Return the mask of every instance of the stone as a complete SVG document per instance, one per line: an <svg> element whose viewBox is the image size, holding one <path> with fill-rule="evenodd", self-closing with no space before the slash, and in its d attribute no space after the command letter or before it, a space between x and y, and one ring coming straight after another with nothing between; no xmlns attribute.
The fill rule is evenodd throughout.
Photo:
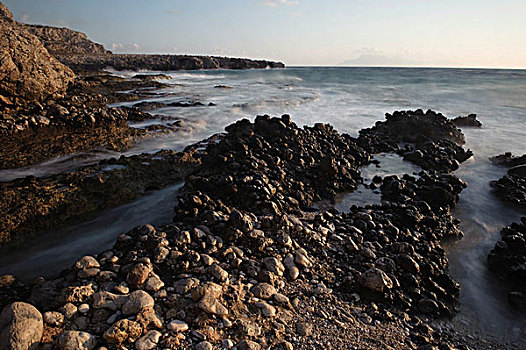
<svg viewBox="0 0 526 350"><path fill-rule="evenodd" d="M121 308L123 304L127 301L127 297L123 295L119 295L104 291L94 293L93 298L93 307L96 309L104 308L109 309L115 311Z"/></svg>
<svg viewBox="0 0 526 350"><path fill-rule="evenodd" d="M192 290L192 300L197 301L197 306L202 310L207 313L214 314L222 316L228 315L228 310L218 300L222 294L222 287L219 285L208 281L205 285L200 285Z"/></svg>
<svg viewBox="0 0 526 350"><path fill-rule="evenodd" d="M203 341L195 345L195 350L212 350L213 348L212 344L210 342L206 341Z"/></svg>
<svg viewBox="0 0 526 350"><path fill-rule="evenodd" d="M256 286L252 287L251 291L254 295L256 297L262 299L270 299L275 293L276 295L276 289L271 285L267 283L258 283Z"/></svg>
<svg viewBox="0 0 526 350"><path fill-rule="evenodd" d="M176 333L183 332L189 329L189 327L187 323L183 321L177 320L172 320L167 326L168 329Z"/></svg>
<svg viewBox="0 0 526 350"><path fill-rule="evenodd" d="M208 272L218 280L222 282L226 281L227 280L229 276L227 271L226 271L218 265L216 264L212 264L214 265L209 266L207 270Z"/></svg>
<svg viewBox="0 0 526 350"><path fill-rule="evenodd" d="M58 339L57 344L60 350L90 350L94 349L97 343L96 337L89 333L80 331L73 331L69 330L62 333Z"/></svg>
<svg viewBox="0 0 526 350"><path fill-rule="evenodd" d="M41 313L33 306L29 304L21 302L15 302L5 307L0 315L0 349L13 350L26 350L40 341L43 331L43 319Z"/></svg>
<svg viewBox="0 0 526 350"><path fill-rule="evenodd" d="M64 316L62 313L49 311L49 312L44 313L43 318L44 322L49 325L52 326L60 326L64 321Z"/></svg>
<svg viewBox="0 0 526 350"><path fill-rule="evenodd" d="M12 20L12 16L4 6L3 15L0 15L0 35L3 39L0 43L0 74L2 78L0 82L0 100L17 105L29 101L42 101L49 97L57 97L64 94L69 84L73 81L75 76L71 69L67 67L50 55L41 42L22 25L18 24Z"/></svg>
<svg viewBox="0 0 526 350"><path fill-rule="evenodd" d="M266 269L274 273L279 276L283 276L285 269L284 265L281 262L281 261L274 257L268 257L263 259L263 263L264 263Z"/></svg>
<svg viewBox="0 0 526 350"><path fill-rule="evenodd" d="M160 278L160 277L155 274L151 274L151 276L147 279L145 283L144 288L149 291L156 292L163 288L165 284L164 283Z"/></svg>
<svg viewBox="0 0 526 350"><path fill-rule="evenodd" d="M137 322L126 319L123 319L118 321L114 324L103 334L103 338L110 344L121 344L127 341L133 342L138 339L141 335L142 329L141 325Z"/></svg>
<svg viewBox="0 0 526 350"><path fill-rule="evenodd" d="M154 330L150 330L147 334L136 341L135 345L135 349L138 350L149 350L156 349L159 341L162 335L160 331Z"/></svg>
<svg viewBox="0 0 526 350"><path fill-rule="evenodd" d="M136 321L140 323L145 329L150 329L154 328L161 329L163 326L163 320L155 311L153 307L147 307L140 312L138 313Z"/></svg>
<svg viewBox="0 0 526 350"><path fill-rule="evenodd" d="M75 263L75 267L79 270L81 270L87 268L100 268L100 264L99 263L94 257L90 256L84 256L84 257L80 259Z"/></svg>
<svg viewBox="0 0 526 350"><path fill-rule="evenodd" d="M87 285L79 286L70 286L61 291L60 300L66 303L83 303L87 301L94 293L93 287L92 283Z"/></svg>
<svg viewBox="0 0 526 350"><path fill-rule="evenodd" d="M360 285L373 291L379 292L383 292L389 289L393 288L393 283L391 279L381 270L377 268L371 268L364 273L361 277L359 281Z"/></svg>
<svg viewBox="0 0 526 350"><path fill-rule="evenodd" d="M88 313L90 309L89 304L84 304L86 303L79 305L78 310L78 312L83 313L81 314L85 314Z"/></svg>
<svg viewBox="0 0 526 350"><path fill-rule="evenodd" d="M261 345L253 341L247 340L243 340L237 345L237 349L240 350L262 350L263 348Z"/></svg>
<svg viewBox="0 0 526 350"><path fill-rule="evenodd" d="M135 287L136 286L142 285L146 280L147 279L150 272L149 268L143 264L137 264L132 267L132 269L128 272L127 279L128 284Z"/></svg>
<svg viewBox="0 0 526 350"><path fill-rule="evenodd" d="M71 303L68 303L64 305L60 310L64 316L68 319L75 317L78 311L78 309L75 305Z"/></svg>
<svg viewBox="0 0 526 350"><path fill-rule="evenodd" d="M313 326L305 322L300 322L296 324L296 333L302 336L309 336L311 335Z"/></svg>
<svg viewBox="0 0 526 350"><path fill-rule="evenodd" d="M153 307L155 302L153 298L146 292L141 290L138 290L131 293L128 297L122 308L123 315L131 315L139 313L142 310L148 307Z"/></svg>
<svg viewBox="0 0 526 350"><path fill-rule="evenodd" d="M265 302L256 302L254 305L259 308L262 314L266 317L275 317L276 315L276 308L269 304Z"/></svg>

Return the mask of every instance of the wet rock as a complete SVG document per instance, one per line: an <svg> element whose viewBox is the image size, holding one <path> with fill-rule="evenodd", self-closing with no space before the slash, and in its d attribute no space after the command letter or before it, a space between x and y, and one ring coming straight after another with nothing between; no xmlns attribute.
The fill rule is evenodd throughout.
<svg viewBox="0 0 526 350"><path fill-rule="evenodd" d="M0 348L17 350L27 349L33 346L39 342L42 336L43 330L43 321L42 316L38 310L33 306L29 304L21 302L15 302L5 307L0 315Z"/></svg>
<svg viewBox="0 0 526 350"><path fill-rule="evenodd" d="M475 114L470 114L467 116L460 116L455 118L451 120L452 123L459 127L482 127L482 123L478 120L477 119L477 115Z"/></svg>

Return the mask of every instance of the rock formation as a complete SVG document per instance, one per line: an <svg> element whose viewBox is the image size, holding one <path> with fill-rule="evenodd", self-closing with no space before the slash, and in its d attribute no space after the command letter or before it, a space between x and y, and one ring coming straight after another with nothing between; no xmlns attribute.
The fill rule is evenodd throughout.
<svg viewBox="0 0 526 350"><path fill-rule="evenodd" d="M39 38L51 55L70 54L99 55L111 54L111 52L105 49L103 45L94 42L88 39L84 33L66 28L61 28L39 25L27 25L26 28L33 34Z"/></svg>
<svg viewBox="0 0 526 350"><path fill-rule="evenodd" d="M23 26L14 21L12 15L6 7L0 3L0 100L0 104L19 104L26 101L40 101L50 97L64 94L68 85L74 78L73 72L50 55L40 41Z"/></svg>

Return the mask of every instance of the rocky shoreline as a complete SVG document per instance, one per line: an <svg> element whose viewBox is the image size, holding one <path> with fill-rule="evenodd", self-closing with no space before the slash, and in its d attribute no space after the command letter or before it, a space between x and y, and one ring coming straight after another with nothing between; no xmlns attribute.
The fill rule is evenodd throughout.
<svg viewBox="0 0 526 350"><path fill-rule="evenodd" d="M27 284L8 274L0 277L0 349L199 349L424 349L520 349L522 344L507 344L452 328L447 321L458 312L460 285L451 277L441 241L463 237L453 212L461 192L468 185L451 173L474 154L463 147L465 138L458 126L481 127L474 114L450 120L435 111L396 111L355 137L339 133L328 123L299 128L287 114L275 119L266 115L228 125L226 131L188 147L182 152L168 151L109 159L59 174L21 178L0 183L0 246L18 247L49 229L64 226L145 195L149 191L184 181L171 224L155 227L146 223L120 235L111 249L80 258L57 276L41 277ZM0 31L6 39L0 70L6 77L0 85L0 170L28 166L56 157L102 147L120 152L129 149L138 140L184 129L186 121L147 113L168 105L141 101L131 107L110 108L107 104L136 101L155 95L169 76L139 74L127 80L99 71L111 65L116 70L141 70L283 68L283 63L230 58L171 55L115 55L78 32L67 29L16 23L8 9L0 2ZM510 302L524 308L525 219L502 230L502 237L488 257L489 268L509 281L519 281L509 293ZM378 153L394 153L423 169L416 175L376 177L366 185L360 171ZM495 183L495 194L506 201L524 205L524 157L497 156L499 162L511 168L509 174ZM363 184L381 192L382 203L339 212L329 205L320 210L320 202L334 204L336 194L351 192ZM214 104L183 97L169 106L214 108ZM166 119L170 122L141 129L130 127L131 122Z"/></svg>
<svg viewBox="0 0 526 350"><path fill-rule="evenodd" d="M522 217L519 222L512 223L501 230L501 238L495 245L488 255L488 266L497 276L505 282L508 288L508 301L515 307L522 310L526 310L526 217ZM490 158L493 162L508 168L507 174L498 180L494 181L490 184L493 188L493 192L503 203L520 209L523 214L526 214L525 207L526 209L526 155L518 156L513 156L510 152Z"/></svg>
<svg viewBox="0 0 526 350"><path fill-rule="evenodd" d="M465 183L447 173L453 169L460 145L452 148L444 155L440 148L429 147L429 142L444 142L441 136L458 130L448 121L434 112L408 111L394 115L401 118L418 119L423 128L436 122L435 132L415 144L415 149L427 152L419 163L426 164L426 157L442 155L438 164L449 164L445 171L423 171L418 179L410 176L383 178L381 187L382 193L389 202L341 213L331 210L312 214L311 205L322 199L333 199L337 192L353 190L360 181L359 167L367 164L382 142L393 146L398 140L376 129L357 139L339 134L329 125L321 124L300 129L286 115L281 118L257 117L254 123L244 120L229 126L219 142L210 142L200 157L200 164L186 176L173 224L161 227L143 226L121 235L112 250L81 259L57 279L39 279L30 286L23 286L13 278L4 277L2 306L16 300L29 301L43 313L41 346L67 349L82 343L84 348L130 346L140 349L193 347L199 349L225 348L254 349L266 348L301 349L328 347L419 348L454 348L454 334L432 324L434 319L455 314L459 286L447 273L447 259L440 245L440 238L461 235L451 211ZM26 304L15 304L5 309L7 315L15 314L15 307L30 307ZM388 117L385 124L397 124L397 118ZM371 132L378 136L371 142Z"/></svg>

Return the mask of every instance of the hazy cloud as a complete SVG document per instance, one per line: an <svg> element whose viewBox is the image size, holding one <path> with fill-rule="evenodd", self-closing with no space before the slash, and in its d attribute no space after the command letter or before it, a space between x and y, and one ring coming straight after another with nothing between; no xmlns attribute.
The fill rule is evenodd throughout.
<svg viewBox="0 0 526 350"><path fill-rule="evenodd" d="M175 9L171 9L167 11L167 13L172 14L179 14L179 10L174 8Z"/></svg>
<svg viewBox="0 0 526 350"><path fill-rule="evenodd" d="M23 14L20 18L21 21L26 22L28 21L30 17L29 14L25 13L27 14Z"/></svg>
<svg viewBox="0 0 526 350"><path fill-rule="evenodd" d="M281 5L298 5L300 1L296 0L264 0L260 3L266 6L273 7L277 7Z"/></svg>
<svg viewBox="0 0 526 350"><path fill-rule="evenodd" d="M123 43L112 43L111 48L112 46L112 51L116 51L120 52L133 50L132 51L140 50L141 48L141 46L139 44L135 43L131 44Z"/></svg>
<svg viewBox="0 0 526 350"><path fill-rule="evenodd" d="M411 52L404 48L401 49L396 52L386 52L374 47L362 47L354 52L355 57L340 63L339 65L348 66L431 66L454 65L460 65L454 58L442 54L438 52L431 54L426 54Z"/></svg>

